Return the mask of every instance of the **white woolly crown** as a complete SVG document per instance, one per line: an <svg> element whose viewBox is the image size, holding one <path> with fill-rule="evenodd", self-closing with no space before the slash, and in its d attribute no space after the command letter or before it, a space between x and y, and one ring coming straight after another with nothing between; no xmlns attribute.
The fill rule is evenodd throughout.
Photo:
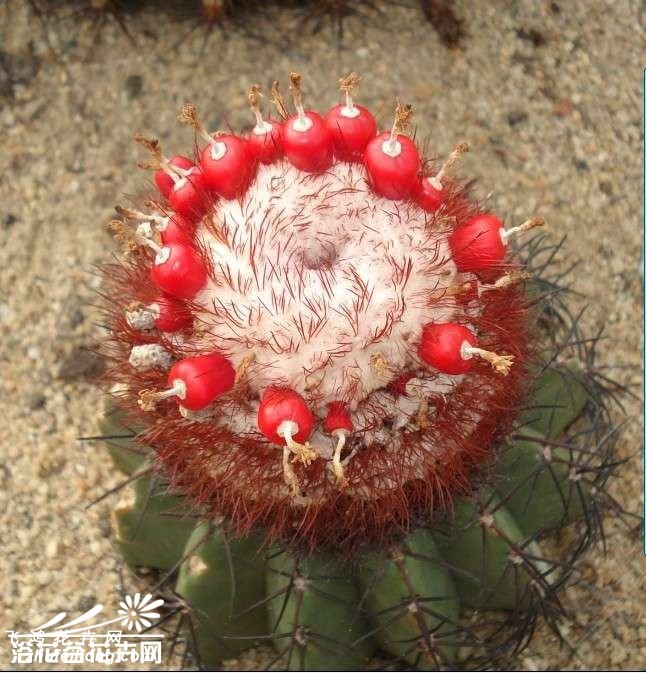
<svg viewBox="0 0 646 673"><path fill-rule="evenodd" d="M205 324L198 346L202 352L211 348L225 351L236 367L253 357L246 374L253 391L260 393L268 385L284 385L318 400L315 411L324 416L327 403L344 399L352 409L388 382L391 370L417 369L416 348L424 323L450 321L456 310L454 302L446 297L439 305L428 301L431 291L440 293L454 283L457 272L451 258L444 227L428 227L427 214L412 203L404 205L376 196L367 186L365 170L362 165L338 163L323 175L306 175L284 161L261 167L253 184L241 201L219 201L212 217L204 220L197 231L198 240L209 249L215 276L194 300L205 308L198 318ZM445 390L457 380L455 376L436 374L431 389Z"/></svg>

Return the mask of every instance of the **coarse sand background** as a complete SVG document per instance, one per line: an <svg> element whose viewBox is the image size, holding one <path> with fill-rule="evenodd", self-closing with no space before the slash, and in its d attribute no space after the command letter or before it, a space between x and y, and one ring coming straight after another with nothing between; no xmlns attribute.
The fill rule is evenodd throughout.
<svg viewBox="0 0 646 673"><path fill-rule="evenodd" d="M14 668L5 629L28 630L62 610L76 614L101 601L108 616L116 612L120 565L109 541L109 513L119 496L113 496L86 511L86 504L120 481L102 447L77 437L96 434L103 401L91 381L99 365L88 352L100 336L93 307L99 282L91 268L118 250L102 226L112 216L114 205L144 187L148 177L134 167L144 154L132 141L134 131L158 134L169 154L191 149L192 134L174 120L183 101L195 101L211 128L250 126L246 90L256 80L266 88L294 68L302 73L306 102L323 110L337 99L336 78L352 69L364 75L356 98L377 111L387 126L395 95L413 104L418 137L429 138L432 153L445 156L459 140L472 146L459 172L479 179L481 197L492 190L491 206L513 224L535 214L544 217L556 238L566 233L565 256L582 260L573 277L574 288L587 295L586 326L592 333L605 325L607 337L598 347L602 362L624 365L613 374L624 383L640 381L642 288L639 267L641 240L641 68L646 58L646 14L639 0L610 2L580 0L456 2L467 34L458 50L448 50L417 8L390 7L366 20L348 19L341 48L328 24L315 34L292 12L248 23L258 37L248 37L235 30L214 31L202 52L204 35L150 13L137 16L129 27L137 46L110 20L97 35L80 20L40 23L21 0L0 4L0 542L0 668ZM580 583L563 597L572 617L560 625L571 649L542 627L517 663L523 668L641 668L646 666L646 569L639 532L611 520L607 527L607 556L597 549L585 557ZM619 446L620 457L627 462L610 491L629 512L640 513L642 488L640 401L626 399L628 421ZM252 666L267 654L258 649L228 667ZM126 573L126 585L133 590L138 581Z"/></svg>

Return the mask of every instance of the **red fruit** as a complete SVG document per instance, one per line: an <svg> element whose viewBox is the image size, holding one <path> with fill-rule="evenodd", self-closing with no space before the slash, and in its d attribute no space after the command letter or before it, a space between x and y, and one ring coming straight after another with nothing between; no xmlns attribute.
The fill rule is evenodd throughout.
<svg viewBox="0 0 646 673"><path fill-rule="evenodd" d="M209 189L227 199L235 199L243 195L246 191L252 176L252 169L253 163L249 151L248 145L245 139L229 134L218 135L214 143L206 146L202 151L200 157L200 163L204 176L205 183Z"/></svg>
<svg viewBox="0 0 646 673"><path fill-rule="evenodd" d="M394 200L403 200L408 198L415 185L420 167L420 157L415 143L402 133L396 136L396 144L391 152L390 144L391 132L385 132L380 134L368 143L364 156L364 161L368 174L369 182L376 193L386 198Z"/></svg>
<svg viewBox="0 0 646 673"><path fill-rule="evenodd" d="M171 388L177 387L177 381L181 381L185 389L185 395L178 395L181 401L182 406L190 410L200 410L212 402L218 397L232 389L235 381L235 370L228 359L217 353L207 355L202 355L183 359L173 365L169 371L168 384Z"/></svg>
<svg viewBox="0 0 646 673"><path fill-rule="evenodd" d="M181 302L167 296L161 295L152 303L157 308L158 316L154 319L154 323L157 328L164 332L175 332L191 326L193 321L191 314L187 307Z"/></svg>
<svg viewBox="0 0 646 673"><path fill-rule="evenodd" d="M314 418L305 401L295 390L271 387L265 390L258 411L258 426L263 435L272 443L280 445L286 445L286 440L281 431L281 425L287 422L291 422L296 426L291 438L297 442L305 442L309 437L313 429Z"/></svg>
<svg viewBox="0 0 646 673"><path fill-rule="evenodd" d="M446 191L443 185L443 181L447 172L469 148L466 143L460 143L454 149L440 168L438 172L432 177L421 177L418 181L413 196L415 200L422 209L432 213L436 211L446 200L447 196Z"/></svg>
<svg viewBox="0 0 646 673"><path fill-rule="evenodd" d="M161 254L158 254L150 271L151 279L156 286L173 297L181 299L191 299L206 284L207 274L206 269L198 253L192 248L181 243L172 243L163 247Z"/></svg>
<svg viewBox="0 0 646 673"><path fill-rule="evenodd" d="M325 428L327 432L331 433L337 430L346 430L350 432L352 431L354 427L349 413L347 409L347 405L341 401L334 401L329 404L328 411L325 422Z"/></svg>
<svg viewBox="0 0 646 673"><path fill-rule="evenodd" d="M172 177L162 170L157 170L154 175L154 179L157 187L161 194L167 199L174 183ZM174 155L169 161L170 165L178 168L188 170L194 166L194 162L186 156L180 155Z"/></svg>
<svg viewBox="0 0 646 673"><path fill-rule="evenodd" d="M169 202L175 212L188 220L195 222L201 219L208 209L208 197L202 172L199 167L190 168L187 175L174 183L168 197Z"/></svg>
<svg viewBox="0 0 646 673"><path fill-rule="evenodd" d="M194 232L195 228L194 223L190 221L178 214L174 214L166 219L165 223L156 227L160 234L161 240L164 245L177 242L187 245L192 245L194 241Z"/></svg>
<svg viewBox="0 0 646 673"><path fill-rule="evenodd" d="M264 164L268 164L272 163L281 157L284 153L283 146L283 127L281 123L273 120L263 120L263 128L257 125L248 134L247 138L249 153L254 161Z"/></svg>
<svg viewBox="0 0 646 673"><path fill-rule="evenodd" d="M506 247L501 234L504 230L502 222L492 214L484 213L473 217L463 226L455 230L449 238L449 244L452 252L453 260L460 272L479 272L497 267L505 257Z"/></svg>
<svg viewBox="0 0 646 673"><path fill-rule="evenodd" d="M468 372L474 363L472 358L466 359L462 357L462 348L465 341L470 346L476 346L476 339L474 334L466 327L453 323L428 323L423 328L422 337L419 349L419 355L427 364L444 373L451 374L462 374Z"/></svg>
<svg viewBox="0 0 646 673"><path fill-rule="evenodd" d="M297 115L292 116L284 123L283 144L286 156L293 165L300 170L312 173L323 172L331 166L333 161L333 143L332 136L325 122L318 113L311 111L305 111L304 118L310 121L305 122Z"/></svg>
<svg viewBox="0 0 646 673"><path fill-rule="evenodd" d="M446 193L445 189L436 189L431 183L428 177L421 177L414 188L412 196L417 204L426 212L433 213L439 209L446 199Z"/></svg>
<svg viewBox="0 0 646 673"><path fill-rule="evenodd" d="M373 116L364 106L354 105L350 109L345 103L332 107L325 117L325 123L332 136L334 153L339 160L349 162L361 161L368 142L377 135L377 125Z"/></svg>

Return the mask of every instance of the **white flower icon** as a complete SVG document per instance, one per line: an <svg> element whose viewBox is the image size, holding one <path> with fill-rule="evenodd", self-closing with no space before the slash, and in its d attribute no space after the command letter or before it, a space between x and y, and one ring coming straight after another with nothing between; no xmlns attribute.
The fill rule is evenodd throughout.
<svg viewBox="0 0 646 673"><path fill-rule="evenodd" d="M161 599L150 602L152 598L152 594L147 594L142 598L139 592L133 596L126 595L124 601L119 602L120 608L117 613L124 616L121 625L125 627L130 631L136 629L140 634L143 629L152 626L151 619L158 619L160 614L153 611L165 602Z"/></svg>

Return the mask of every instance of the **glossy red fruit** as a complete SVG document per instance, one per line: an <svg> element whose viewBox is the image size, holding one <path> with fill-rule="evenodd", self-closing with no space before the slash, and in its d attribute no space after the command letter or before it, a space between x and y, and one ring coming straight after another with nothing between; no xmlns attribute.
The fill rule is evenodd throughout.
<svg viewBox="0 0 646 673"><path fill-rule="evenodd" d="M424 362L443 373L452 374L462 374L468 372L473 365L473 358L466 359L462 357L462 346L466 342L471 346L476 346L476 337L467 327L453 323L429 323L424 326L418 353Z"/></svg>
<svg viewBox="0 0 646 673"><path fill-rule="evenodd" d="M291 437L296 441L302 443L308 439L313 429L314 418L304 399L293 389L271 387L265 390L259 407L257 420L259 429L264 436L271 442L280 445L286 445L285 437L277 433L281 424L288 420L292 422L299 428Z"/></svg>
<svg viewBox="0 0 646 673"><path fill-rule="evenodd" d="M261 129L257 126L249 132L247 139L249 152L253 160L258 163L266 164L270 164L282 157L284 153L283 144L283 125L277 121L271 120L264 120L263 124L265 128Z"/></svg>
<svg viewBox="0 0 646 673"><path fill-rule="evenodd" d="M449 242L454 262L460 272L478 272L487 270L497 267L505 257L506 246L502 238L503 222L492 214L484 213L475 216L453 232L449 238Z"/></svg>
<svg viewBox="0 0 646 673"><path fill-rule="evenodd" d="M158 255L150 271L151 279L156 286L171 296L181 299L192 299L205 284L207 279L206 269L197 251L190 247L181 243L172 243L162 248L163 256Z"/></svg>
<svg viewBox="0 0 646 673"><path fill-rule="evenodd" d="M354 427L346 404L341 401L332 401L328 407L328 412L325 421L325 428L327 432L333 432L336 430L346 430L350 432L352 431Z"/></svg>
<svg viewBox="0 0 646 673"><path fill-rule="evenodd" d="M373 116L365 107L358 105L349 108L344 103L331 108L325 117L325 122L332 136L334 153L339 161L352 162L358 162L362 160L366 145L377 135L377 125Z"/></svg>
<svg viewBox="0 0 646 673"><path fill-rule="evenodd" d="M154 179L157 187L161 194L167 199L173 186L174 182L171 176L170 176L162 170L157 170L154 175ZM169 161L170 164L178 168L187 170L194 166L194 162L186 156L180 155L174 155Z"/></svg>
<svg viewBox="0 0 646 673"><path fill-rule="evenodd" d="M173 365L169 371L168 385L173 388L179 379L185 385L185 396L180 398L182 406L190 410L200 410L212 402L218 397L232 389L235 381L235 371L229 360L219 353L208 354L183 359Z"/></svg>
<svg viewBox="0 0 646 673"><path fill-rule="evenodd" d="M415 185L420 167L420 157L415 143L403 134L396 135L400 149L397 156L391 156L386 152L390 138L390 132L385 132L380 134L368 143L364 156L364 163L367 171L370 184L375 192L379 195L392 200L403 200L409 197Z"/></svg>
<svg viewBox="0 0 646 673"><path fill-rule="evenodd" d="M218 135L215 144L206 146L202 151L200 157L200 163L207 188L228 200L238 198L245 193L251 180L253 164L247 142L244 138L229 134Z"/></svg>
<svg viewBox="0 0 646 673"><path fill-rule="evenodd" d="M195 225L194 223L178 214L174 214L166 219L165 224L156 226L159 231L162 243L165 245L176 242L183 243L190 246L194 241Z"/></svg>
<svg viewBox="0 0 646 673"><path fill-rule="evenodd" d="M157 309L158 315L154 320L155 326L161 331L170 333L178 331L192 326L193 320L189 309L181 302L171 297L160 294L153 303Z"/></svg>
<svg viewBox="0 0 646 673"><path fill-rule="evenodd" d="M293 165L300 170L311 173L323 172L331 166L333 161L333 143L332 136L325 122L319 114L313 111L305 111L305 117L312 123L307 130L298 130L300 119L296 114L284 122L283 143L286 157Z"/></svg>
<svg viewBox="0 0 646 673"><path fill-rule="evenodd" d="M432 213L436 212L446 200L446 189L436 189L431 183L428 177L421 177L416 184L412 194L414 200L421 208L427 212Z"/></svg>
<svg viewBox="0 0 646 673"><path fill-rule="evenodd" d="M209 200L203 174L199 167L195 167L189 170L189 174L175 183L169 193L168 198L170 204L175 212L190 221L196 222L200 220L207 211Z"/></svg>

